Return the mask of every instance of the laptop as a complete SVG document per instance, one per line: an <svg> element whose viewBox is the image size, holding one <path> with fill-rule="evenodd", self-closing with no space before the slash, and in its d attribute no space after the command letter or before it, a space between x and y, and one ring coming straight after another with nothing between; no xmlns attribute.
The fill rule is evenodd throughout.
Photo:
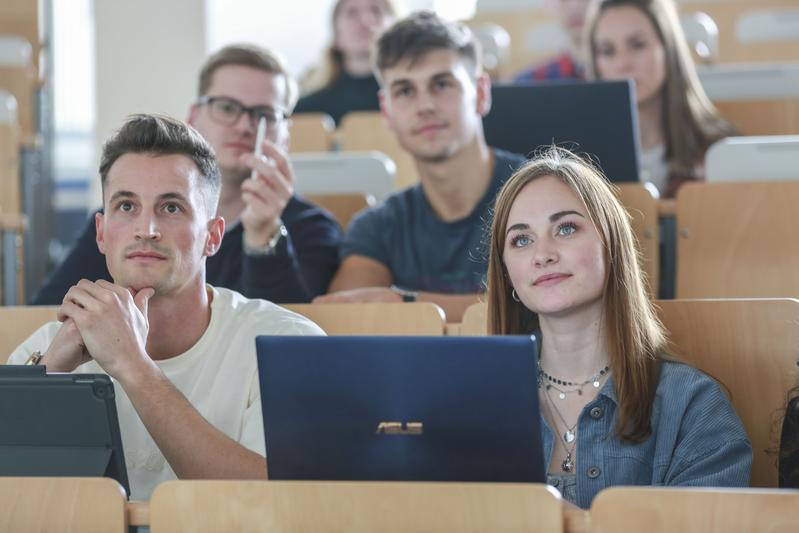
<svg viewBox="0 0 799 533"><path fill-rule="evenodd" d="M439 337L260 336L256 338L269 479L278 480L545 482L545 470L540 431L536 361L537 339L527 336Z"/></svg>
<svg viewBox="0 0 799 533"><path fill-rule="evenodd" d="M637 110L631 81L571 82L553 82L530 85L497 85L492 88L492 108L483 121L485 135L488 145L529 156L554 144L588 157L601 168L610 182L633 182L639 180Z"/></svg>
<svg viewBox="0 0 799 533"><path fill-rule="evenodd" d="M0 476L49 476L110 477L118 481L129 496L130 492L117 415L113 383L106 374L46 374L44 366L0 365Z"/></svg>

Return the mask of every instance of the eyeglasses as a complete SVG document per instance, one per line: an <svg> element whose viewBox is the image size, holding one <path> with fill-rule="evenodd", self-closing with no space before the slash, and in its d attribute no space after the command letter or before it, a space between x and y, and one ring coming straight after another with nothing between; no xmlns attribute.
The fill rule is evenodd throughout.
<svg viewBox="0 0 799 533"><path fill-rule="evenodd" d="M267 126L270 130L280 122L286 119L289 116L281 110L266 106L259 106L247 107L237 100L227 97L203 96L198 100L198 104L208 106L209 114L214 121L227 126L231 126L237 122L243 113L248 113L252 126L256 127L262 117L266 120Z"/></svg>

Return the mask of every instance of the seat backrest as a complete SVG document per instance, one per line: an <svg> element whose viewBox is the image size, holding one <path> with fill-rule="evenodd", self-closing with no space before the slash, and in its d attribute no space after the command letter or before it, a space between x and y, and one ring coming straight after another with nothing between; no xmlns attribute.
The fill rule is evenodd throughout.
<svg viewBox="0 0 799 533"><path fill-rule="evenodd" d="M292 153L314 152L325 152L331 150L332 146L333 133L335 129L335 124L333 120L329 115L322 113L302 113L291 116L290 137L290 145Z"/></svg>
<svg viewBox="0 0 799 533"><path fill-rule="evenodd" d="M660 245L660 235L657 200L642 183L626 183L616 185L617 194L620 201L627 210L631 217L631 226L636 237L638 246L642 256L642 269L646 275L650 295L656 298L659 285Z"/></svg>
<svg viewBox="0 0 799 533"><path fill-rule="evenodd" d="M171 481L157 487L152 497L150 507L150 525L152 533L238 531L315 531L357 533L421 531L452 532L462 533L492 531L520 532L525 531L562 531L563 525L561 502L554 489L534 484L424 483L232 481Z"/></svg>
<svg viewBox="0 0 799 533"><path fill-rule="evenodd" d="M768 181L799 180L799 168L796 163L799 158L799 135L729 137L718 141L709 148L705 157L705 174L708 182L725 181Z"/></svg>
<svg viewBox="0 0 799 533"><path fill-rule="evenodd" d="M317 324L329 335L409 335L432 336L444 335L445 325L445 316L443 310L435 304L424 302L415 302L411 303L336 303L314 304L293 304L283 306L308 318Z"/></svg>
<svg viewBox="0 0 799 533"><path fill-rule="evenodd" d="M4 0L0 5L0 35L12 35L21 37L32 45L31 58L35 69L38 73L40 69L40 56L46 37L43 33L47 28L47 24L45 20L45 13L52 11L41 2L26 0Z"/></svg>
<svg viewBox="0 0 799 533"><path fill-rule="evenodd" d="M23 38L16 36L0 35L0 88L15 96L18 105L17 114L21 135L21 140L26 141L33 139L38 131L37 125L36 96L38 89L36 74L36 70L33 63L31 44Z"/></svg>
<svg viewBox="0 0 799 533"><path fill-rule="evenodd" d="M799 97L790 97L788 98L743 100L713 101L721 115L735 126L742 135L754 136L779 135L791 135L799 132Z"/></svg>
<svg viewBox="0 0 799 533"><path fill-rule="evenodd" d="M707 94L725 118L733 123L743 135L787 135L799 132L799 62L751 64L722 64L698 69L700 80Z"/></svg>
<svg viewBox="0 0 799 533"><path fill-rule="evenodd" d="M719 380L729 391L732 403L747 430L753 449L753 465L751 485L759 487L777 487L776 456L768 450L777 450L788 390L799 382L799 301L792 299L733 299L729 300L658 300L659 314L668 333L673 352L681 359L697 367Z"/></svg>
<svg viewBox="0 0 799 533"><path fill-rule="evenodd" d="M680 24L683 30L690 49L695 60L700 63L711 64L718 62L719 58L719 30L714 20L706 13L699 11L695 11L690 13L686 13L680 16Z"/></svg>
<svg viewBox="0 0 799 533"><path fill-rule="evenodd" d="M25 302L24 265L24 238L27 219L24 215L12 214L4 214L0 210L0 305L20 305Z"/></svg>
<svg viewBox="0 0 799 533"><path fill-rule="evenodd" d="M678 298L783 297L799 297L799 242L795 235L795 228L799 227L799 181L791 182L725 183L688 183L678 191L676 220L678 233L676 294Z"/></svg>
<svg viewBox="0 0 799 533"><path fill-rule="evenodd" d="M483 68L492 78L497 80L502 79L508 75L507 68L510 59L511 47L511 38L507 31L500 25L493 23L482 23L471 26L474 36L481 46L483 57Z"/></svg>
<svg viewBox="0 0 799 533"><path fill-rule="evenodd" d="M549 59L552 54L552 46L539 46L541 42L538 37L542 32L550 37L550 43L559 37L552 38L552 33L546 29L554 27L554 20L549 11L542 6L526 5L522 8L514 9L499 9L493 10L481 9L469 20L465 21L470 28L474 28L487 24L495 24L505 29L510 37L510 52L506 67L503 71L511 78L520 71L533 67Z"/></svg>
<svg viewBox="0 0 799 533"><path fill-rule="evenodd" d="M717 489L640 487L613 487L600 492L593 501L590 510L591 530L595 533L628 533L644 531L651 533L703 533L711 531L731 533L799 531L799 490Z"/></svg>
<svg viewBox="0 0 799 533"><path fill-rule="evenodd" d="M479 302L469 306L464 313L458 330L458 334L464 336L479 336L487 334L487 304L484 302Z"/></svg>
<svg viewBox="0 0 799 533"><path fill-rule="evenodd" d="M375 111L359 111L347 113L342 119L338 129L337 136L341 149L347 151L353 151L376 150L382 152L394 161L396 168L396 175L395 188L400 189L418 183L418 177L413 159L400 145L395 136L387 127L381 114Z"/></svg>
<svg viewBox="0 0 799 533"><path fill-rule="evenodd" d="M126 505L124 490L117 482L109 478L94 478L0 477L0 531L56 531L72 533L123 533L127 532Z"/></svg>
<svg viewBox="0 0 799 533"><path fill-rule="evenodd" d="M376 201L372 195L361 193L352 193L350 194L328 194L312 195L306 196L310 201L330 212L343 229L347 228L352 218L359 212L364 209L375 205Z"/></svg>
<svg viewBox="0 0 799 533"><path fill-rule="evenodd" d="M707 13L715 22L719 30L719 59L721 63L745 63L796 60L799 56L799 35L796 31L796 0L693 0L677 3L681 13L700 11Z"/></svg>
<svg viewBox="0 0 799 533"><path fill-rule="evenodd" d="M4 364L11 353L34 332L41 326L48 322L56 319L56 306L10 306L8 307L0 307L0 363Z"/></svg>
<svg viewBox="0 0 799 533"><path fill-rule="evenodd" d="M292 154L291 159L296 178L295 190L302 195L365 193L373 195L379 202L395 190L396 174L396 166L390 158L381 152L375 151L347 151L339 152Z"/></svg>
<svg viewBox="0 0 799 533"><path fill-rule="evenodd" d="M0 88L0 214L18 214L22 212L21 184L19 163L20 145L20 132L18 123L17 106L16 98L10 93Z"/></svg>

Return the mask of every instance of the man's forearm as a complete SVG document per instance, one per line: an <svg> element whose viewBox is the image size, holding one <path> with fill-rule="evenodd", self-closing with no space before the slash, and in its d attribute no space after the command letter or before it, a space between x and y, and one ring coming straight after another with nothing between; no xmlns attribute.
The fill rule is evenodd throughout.
<svg viewBox="0 0 799 533"><path fill-rule="evenodd" d="M120 381L144 425L178 477L182 479L198 478L211 479L266 479L266 465L264 457L244 447L214 427L196 410L178 389L153 364L153 368L145 369Z"/></svg>

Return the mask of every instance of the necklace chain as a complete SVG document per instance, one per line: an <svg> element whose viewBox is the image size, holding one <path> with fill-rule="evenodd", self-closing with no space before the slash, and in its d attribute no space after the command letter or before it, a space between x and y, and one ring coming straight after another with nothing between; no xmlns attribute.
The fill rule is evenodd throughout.
<svg viewBox="0 0 799 533"><path fill-rule="evenodd" d="M576 439L576 428L578 420L575 424L570 427L550 396L547 389L544 394L550 407L550 412L554 412L566 428L566 432L562 434L559 432L556 423L555 431L560 439L563 443L566 455L561 464L561 468L563 472L570 473L575 469L575 463L573 457L577 442Z"/></svg>
<svg viewBox="0 0 799 533"><path fill-rule="evenodd" d="M555 428L556 432L566 451L566 455L561 464L562 472L571 473L575 470L574 452L576 448L576 428L580 418L570 427L550 395L550 389L556 390L560 399L564 400L567 394L576 392L579 396L583 394L583 387L589 384L598 389L602 380L610 370L610 365L606 366L583 382L573 382L552 376L541 369L540 358L537 363L538 371L538 385L540 389L544 385L544 391L551 413L554 413L567 430L562 434L558 431L556 419ZM568 390L560 387L574 387L574 389Z"/></svg>
<svg viewBox="0 0 799 533"><path fill-rule="evenodd" d="M580 389L584 386L590 383L595 387L598 388L599 380L607 374L610 369L610 365L607 365L596 373L581 383L569 381L552 376L544 371L539 360L537 364L539 376L554 384L571 387L579 387Z"/></svg>

